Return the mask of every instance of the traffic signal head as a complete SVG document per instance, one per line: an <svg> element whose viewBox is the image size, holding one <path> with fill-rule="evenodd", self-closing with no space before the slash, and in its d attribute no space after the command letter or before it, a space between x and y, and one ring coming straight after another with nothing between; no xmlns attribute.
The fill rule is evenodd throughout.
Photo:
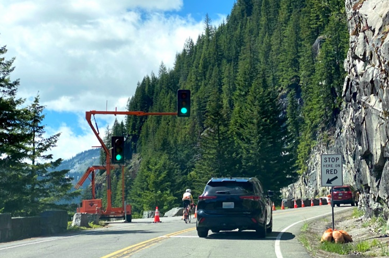
<svg viewBox="0 0 390 258"><path fill-rule="evenodd" d="M112 163L115 164L123 163L124 161L124 137L122 136L113 136L112 139Z"/></svg>
<svg viewBox="0 0 390 258"><path fill-rule="evenodd" d="M178 117L189 117L190 115L190 90L178 90L178 95L177 93L178 99L178 109L177 111Z"/></svg>

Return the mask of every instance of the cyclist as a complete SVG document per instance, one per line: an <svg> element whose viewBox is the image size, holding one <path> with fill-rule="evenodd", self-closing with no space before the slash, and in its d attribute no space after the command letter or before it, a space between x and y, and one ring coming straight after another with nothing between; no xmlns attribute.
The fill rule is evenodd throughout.
<svg viewBox="0 0 390 258"><path fill-rule="evenodd" d="M185 210L190 204L193 204L194 200L193 202L193 197L191 193L191 189L186 189L185 194L184 192L182 200L183 202L183 206ZM184 216L185 213L183 211L183 220L185 219Z"/></svg>

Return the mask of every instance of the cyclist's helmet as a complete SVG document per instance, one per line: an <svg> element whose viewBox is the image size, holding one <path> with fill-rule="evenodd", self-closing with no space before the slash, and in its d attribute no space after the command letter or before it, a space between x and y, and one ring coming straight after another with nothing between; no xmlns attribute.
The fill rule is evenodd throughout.
<svg viewBox="0 0 390 258"><path fill-rule="evenodd" d="M191 193L191 189L186 189L186 192Z"/></svg>

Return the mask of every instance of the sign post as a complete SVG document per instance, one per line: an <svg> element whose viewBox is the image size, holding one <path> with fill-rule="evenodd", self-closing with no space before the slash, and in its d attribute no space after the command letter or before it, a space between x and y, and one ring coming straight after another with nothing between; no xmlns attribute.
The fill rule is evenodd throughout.
<svg viewBox="0 0 390 258"><path fill-rule="evenodd" d="M321 186L326 187L332 187L331 194L332 217L332 221L333 229L334 231L334 216L333 193L333 187L336 186L343 186L342 156L338 154L322 154L321 157Z"/></svg>

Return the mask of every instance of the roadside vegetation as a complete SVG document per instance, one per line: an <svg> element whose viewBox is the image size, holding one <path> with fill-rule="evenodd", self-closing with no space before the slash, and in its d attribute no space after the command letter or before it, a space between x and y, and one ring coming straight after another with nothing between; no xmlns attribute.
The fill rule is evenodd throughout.
<svg viewBox="0 0 390 258"><path fill-rule="evenodd" d="M267 181L268 190L276 192L281 188L295 182L298 176L307 171L307 160L319 134L324 141L332 141L327 131L334 126L335 116L339 111L344 80L347 73L342 65L349 48L349 37L345 5L342 1L334 1L330 4L321 0L285 1L238 0L224 23L215 28L207 15L204 21L204 32L194 41L188 38L182 51L177 54L174 67L170 69L162 63L157 74L146 75L139 83L135 93L129 98L127 110L141 110L147 112L170 112L176 110L176 96L178 88L191 90L191 116L185 119L168 116L127 116L124 122L115 121L108 129L104 141L109 149L112 136L126 135L125 147L128 151L125 155L126 168L130 172L126 178L126 195L134 213L152 210L157 206L162 213L181 203L181 196L185 188L190 188L195 197L201 194L207 181L212 177L234 176L256 177L262 181ZM112 170L112 203L115 208L121 205L121 171ZM101 173L96 179L96 194L106 206L105 174ZM272 200L279 204L281 200L275 195ZM107 159L102 152L101 164Z"/></svg>
<svg viewBox="0 0 390 258"><path fill-rule="evenodd" d="M88 223L88 227L86 227L72 226L72 221L68 221L67 229L68 233L70 231L74 232L75 231L87 230L90 229L101 228L105 226L106 226L106 222L102 221L99 221L99 224L94 224L96 223L90 222Z"/></svg>
<svg viewBox="0 0 390 258"><path fill-rule="evenodd" d="M356 208L351 211L344 214L335 214L335 229L342 229L352 233L353 242L344 244L342 244L331 242L320 242L322 234L326 228L331 228L331 220L327 219L323 219L318 221L313 221L305 222L301 229L301 233L298 238L301 243L313 257L339 257L336 255L357 255L367 257L389 257L389 232L387 222L383 217L375 217L367 219L363 217L364 212Z"/></svg>

